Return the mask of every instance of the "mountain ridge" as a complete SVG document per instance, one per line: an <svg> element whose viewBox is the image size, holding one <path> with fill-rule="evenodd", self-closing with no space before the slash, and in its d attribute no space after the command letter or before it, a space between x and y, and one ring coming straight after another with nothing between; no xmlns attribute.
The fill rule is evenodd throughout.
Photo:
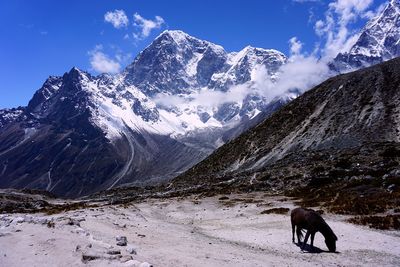
<svg viewBox="0 0 400 267"><path fill-rule="evenodd" d="M346 72L364 67L367 67L391 59L400 55L400 44L398 40L400 39L400 2L396 0L391 0L381 13L374 18L372 18L362 30L358 39L354 45L350 49L350 50L343 53L339 53L332 63L332 68L340 72Z"/></svg>
<svg viewBox="0 0 400 267"><path fill-rule="evenodd" d="M222 134L236 127L242 119L246 121L250 120L260 112L261 107L268 107L268 103L259 96L248 98L246 103L230 103L217 108L206 108L184 104L182 107L168 108L160 107L154 100L155 94L148 85L155 84L159 93L177 94L188 102L193 93L203 89L204 82L208 82L215 71L209 59L200 64L196 75L187 75L188 64L200 52L204 53L202 60L208 56L211 50L226 53L221 47L176 31L163 33L132 62L135 67L155 70L147 78L138 82L128 77L129 66L121 74L113 75L103 74L96 76L74 67L62 76L50 76L39 90L35 92L27 107L1 111L0 126L0 187L31 188L47 190L61 196L74 197L87 194L125 184L144 185L150 183L157 183L170 179L199 161L228 139L221 139ZM247 77L234 83L250 83L252 77L248 75L256 65L263 64L263 55L255 56L247 59L242 68ZM165 71L176 76L176 66L186 73L184 77L188 87L170 86L170 80L163 80ZM242 126L231 133L225 134L224 138L232 138L241 132ZM182 54L181 65L173 63L178 57L172 57L177 51ZM164 35L175 34L174 40ZM165 67L157 69L154 64ZM180 36L179 45L175 40ZM176 50L171 54L171 46ZM185 60L183 55L190 55ZM216 55L212 51L211 58ZM271 109L277 108L275 103ZM222 58L227 59L223 53Z"/></svg>

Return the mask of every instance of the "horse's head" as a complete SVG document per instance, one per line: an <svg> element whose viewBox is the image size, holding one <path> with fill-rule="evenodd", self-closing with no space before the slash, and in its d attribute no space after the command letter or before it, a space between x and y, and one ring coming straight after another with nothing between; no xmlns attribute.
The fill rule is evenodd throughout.
<svg viewBox="0 0 400 267"><path fill-rule="evenodd" d="M327 246L330 252L335 252L336 250L336 243L337 239L336 235L332 235L334 236L325 239L326 246Z"/></svg>

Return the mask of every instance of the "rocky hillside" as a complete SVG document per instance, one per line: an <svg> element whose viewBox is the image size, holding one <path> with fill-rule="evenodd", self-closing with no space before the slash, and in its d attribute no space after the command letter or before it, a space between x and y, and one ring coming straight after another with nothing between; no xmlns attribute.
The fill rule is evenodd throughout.
<svg viewBox="0 0 400 267"><path fill-rule="evenodd" d="M210 156L173 181L175 187L189 187L238 181L247 185L258 183L264 186L285 188L288 184L306 184L315 178L327 177L332 178L338 177L348 179L354 175L370 175L380 177L399 166L400 120L400 59L398 58L375 66L332 78L307 92L278 111L260 124L218 149ZM337 172L333 175L330 171Z"/></svg>

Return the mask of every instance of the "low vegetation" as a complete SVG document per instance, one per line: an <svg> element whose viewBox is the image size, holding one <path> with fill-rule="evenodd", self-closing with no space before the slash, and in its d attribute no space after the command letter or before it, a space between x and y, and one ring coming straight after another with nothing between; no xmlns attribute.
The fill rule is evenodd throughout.
<svg viewBox="0 0 400 267"><path fill-rule="evenodd" d="M262 211L260 214L286 214L288 213L290 209L289 208L285 208L279 207L281 208L273 208Z"/></svg>

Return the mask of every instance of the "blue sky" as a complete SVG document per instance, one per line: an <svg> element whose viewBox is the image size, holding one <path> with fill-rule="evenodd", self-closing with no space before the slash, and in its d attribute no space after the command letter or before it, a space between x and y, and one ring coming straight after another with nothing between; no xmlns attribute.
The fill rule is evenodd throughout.
<svg viewBox="0 0 400 267"><path fill-rule="evenodd" d="M94 57L111 61L104 69L124 68L145 47L159 34L166 29L180 29L191 35L222 45L227 51L237 51L248 45L279 50L290 55L289 39L297 36L297 42L301 42L302 52L311 53L317 43L324 43L325 34L316 34L316 21L326 21L327 11L331 10L337 19L343 18L347 7L340 6L349 3L354 5L350 9L358 18L352 17L346 25L349 37L360 28L377 8L383 4L384 0L233 0L206 0L200 1L178 0L24 0L1 0L0 5L0 60L0 108L26 105L33 94L43 83L49 75L61 75L75 66L97 75L99 68L93 66ZM115 10L121 10L126 17L115 20ZM143 26L143 22L150 23L147 33ZM333 12L332 3L337 4ZM107 12L111 15L106 19Z"/></svg>

